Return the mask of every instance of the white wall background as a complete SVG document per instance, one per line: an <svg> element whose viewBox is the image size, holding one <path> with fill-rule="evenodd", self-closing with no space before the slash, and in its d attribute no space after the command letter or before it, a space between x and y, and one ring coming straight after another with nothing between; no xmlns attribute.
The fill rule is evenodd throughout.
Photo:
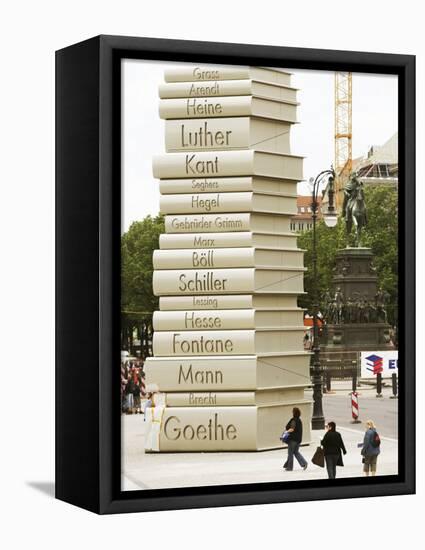
<svg viewBox="0 0 425 550"><path fill-rule="evenodd" d="M295 546L301 549L342 548L398 548L421 541L424 498L424 395L423 354L418 349L418 496L311 503L288 504L105 517L98 517L55 500L34 485L50 490L54 472L54 257L53 253L54 211L54 50L101 33L338 49L418 54L418 159L424 152L424 89L423 17L420 2L383 0L348 2L310 0L249 2L245 0L204 2L194 1L145 2L97 0L25 1L3 4L0 21L1 58L0 113L1 142L0 183L1 261L1 351L2 385L0 437L1 509L0 545L5 549L148 548L259 548ZM425 203L423 163L418 165L418 205ZM418 249L418 280L424 279L422 255ZM423 215L418 220L418 234L422 236L425 229ZM418 309L425 304L420 291Z"/></svg>

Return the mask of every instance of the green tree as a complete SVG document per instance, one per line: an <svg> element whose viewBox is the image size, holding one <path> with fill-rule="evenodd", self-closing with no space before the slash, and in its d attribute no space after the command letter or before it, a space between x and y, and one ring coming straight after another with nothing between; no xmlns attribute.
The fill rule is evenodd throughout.
<svg viewBox="0 0 425 550"><path fill-rule="evenodd" d="M396 189L382 185L371 187L365 187L365 196L368 219L367 225L362 234L362 246L371 248L375 256L374 264L377 270L378 284L391 296L387 309L390 323L397 323L398 277L398 194ZM339 216L337 227L328 229L322 220L317 224L317 261L319 302L332 284L332 270L335 264L336 252L347 245L345 234L345 220ZM298 243L299 247L306 250L305 257L305 266L309 269L305 276L305 290L307 294L300 297L300 306L311 310L312 306L313 277L312 268L312 230L303 233L299 236Z"/></svg>
<svg viewBox="0 0 425 550"><path fill-rule="evenodd" d="M155 217L148 216L140 221L133 222L127 232L122 235L121 240L121 311L151 312L158 308L158 298L153 295L152 283L153 267L152 258L154 250L159 248L159 235L164 232L164 217L159 215Z"/></svg>

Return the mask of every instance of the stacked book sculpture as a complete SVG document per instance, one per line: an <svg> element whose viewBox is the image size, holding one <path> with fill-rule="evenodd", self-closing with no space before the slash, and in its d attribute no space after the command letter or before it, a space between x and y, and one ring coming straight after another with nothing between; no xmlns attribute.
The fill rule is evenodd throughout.
<svg viewBox="0 0 425 550"><path fill-rule="evenodd" d="M160 181L160 210L165 216L165 233L160 238L160 249L154 252L153 290L160 299L160 308L153 316L153 357L147 359L145 369L148 384L155 384L161 394L154 414L147 415L147 451L239 451L272 449L282 446L279 437L295 406L301 409L304 422L304 443L310 439L311 402L303 394L309 383L309 354L303 350L303 311L297 307L297 296L303 292L303 251L297 248L296 236L290 232L290 219L296 212L297 183L302 179L302 157L291 155L289 135L296 118L296 90L290 84L290 74L281 70L256 67L242 68L189 67L165 70L165 83L160 85L160 117L165 119L165 154L153 159L153 173Z"/></svg>

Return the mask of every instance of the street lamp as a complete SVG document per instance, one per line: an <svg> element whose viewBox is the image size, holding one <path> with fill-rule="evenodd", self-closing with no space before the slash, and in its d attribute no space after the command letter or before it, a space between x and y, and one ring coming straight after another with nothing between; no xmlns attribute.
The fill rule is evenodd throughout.
<svg viewBox="0 0 425 550"><path fill-rule="evenodd" d="M312 258L313 268L313 374L312 378L313 388L313 403L312 430L324 429L325 423L322 401L322 373L320 361L320 349L318 329L319 298L318 293L317 266L317 247L316 224L319 210L318 195L319 186L323 181L326 176L329 176L328 183L323 195L327 192L329 199L327 211L322 213L325 223L328 227L335 227L337 223L337 213L334 204L334 189L335 173L332 167L330 170L321 171L313 182L312 200L313 240Z"/></svg>

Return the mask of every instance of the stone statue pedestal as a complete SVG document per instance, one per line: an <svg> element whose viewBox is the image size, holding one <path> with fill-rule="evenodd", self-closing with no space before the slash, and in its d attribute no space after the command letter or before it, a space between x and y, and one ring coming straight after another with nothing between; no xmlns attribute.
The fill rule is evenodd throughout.
<svg viewBox="0 0 425 550"><path fill-rule="evenodd" d="M321 339L321 355L324 361L339 361L344 360L348 362L355 361L359 351L381 351L394 349L390 336L391 328L387 321L385 311L377 299L378 290L378 279L373 263L374 256L371 248L352 248L348 247L337 252L336 260L330 293L332 298L337 294L341 303L332 303L333 312L329 314Z"/></svg>
<svg viewBox="0 0 425 550"><path fill-rule="evenodd" d="M371 248L347 248L337 251L336 264L334 268L334 274L332 282L334 292L339 286L343 295L346 299L353 296L356 292L363 296L366 294L371 300L375 300L375 295L377 291L377 278L376 271L373 265L373 254Z"/></svg>

